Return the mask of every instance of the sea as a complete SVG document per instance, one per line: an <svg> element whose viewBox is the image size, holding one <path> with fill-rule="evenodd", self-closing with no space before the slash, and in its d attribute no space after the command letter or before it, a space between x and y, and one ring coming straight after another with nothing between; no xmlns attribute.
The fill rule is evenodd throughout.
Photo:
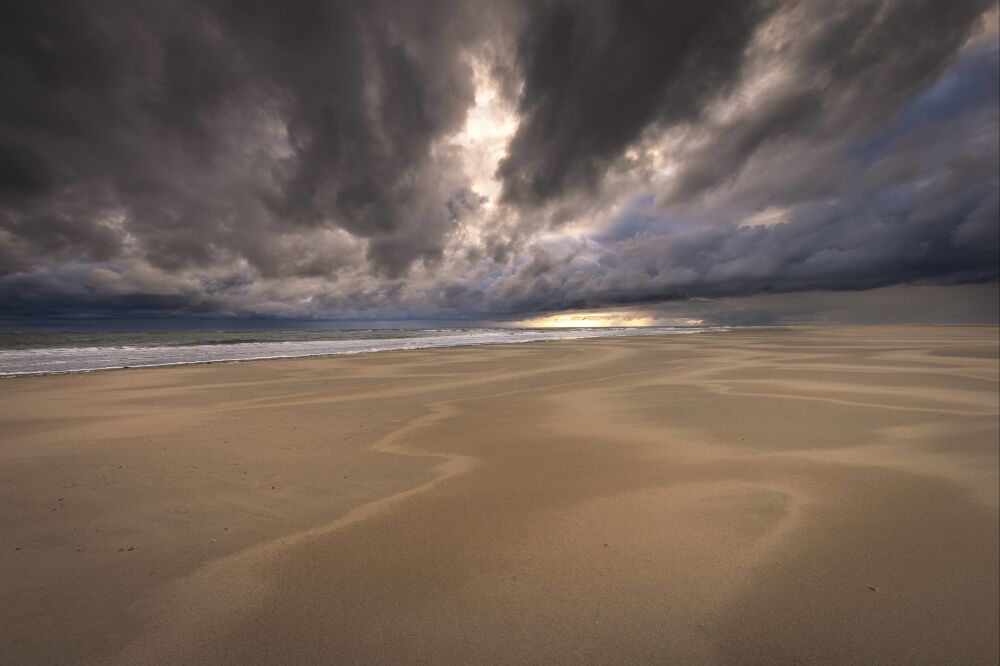
<svg viewBox="0 0 1000 666"><path fill-rule="evenodd" d="M636 327L622 328L602 327L598 328L453 328L320 330L84 332L61 331L27 332L0 332L0 376L60 373L172 365L366 353L385 351L534 342L606 337L687 334L718 330L710 327Z"/></svg>

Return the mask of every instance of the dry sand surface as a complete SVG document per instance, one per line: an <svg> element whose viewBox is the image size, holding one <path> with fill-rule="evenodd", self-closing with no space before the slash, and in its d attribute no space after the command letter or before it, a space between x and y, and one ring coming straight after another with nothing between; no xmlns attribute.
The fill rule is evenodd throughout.
<svg viewBox="0 0 1000 666"><path fill-rule="evenodd" d="M695 335L607 339L93 373L0 380L0 661L7 663L870 663L996 663L998 659L998 332L996 328L857 328L735 331Z"/></svg>

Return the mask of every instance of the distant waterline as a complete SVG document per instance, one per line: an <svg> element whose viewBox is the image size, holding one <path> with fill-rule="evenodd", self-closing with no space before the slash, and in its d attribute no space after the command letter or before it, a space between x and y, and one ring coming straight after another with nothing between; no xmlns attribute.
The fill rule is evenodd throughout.
<svg viewBox="0 0 1000 666"><path fill-rule="evenodd" d="M650 327L646 328L584 328L550 329L472 328L291 331L99 332L56 332L0 333L0 376L44 374L201 363L350 354L490 344L503 344L588 338L698 333L721 329L705 327Z"/></svg>

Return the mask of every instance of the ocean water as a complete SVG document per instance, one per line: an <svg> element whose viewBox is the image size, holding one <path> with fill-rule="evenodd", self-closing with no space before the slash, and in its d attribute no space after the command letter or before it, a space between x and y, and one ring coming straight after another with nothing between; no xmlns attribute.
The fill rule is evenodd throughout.
<svg viewBox="0 0 1000 666"><path fill-rule="evenodd" d="M0 375L42 374L213 362L331 355L490 344L499 344L619 336L638 336L697 333L714 330L709 328L648 327L644 328L583 328L563 329L483 328L394 329L303 331L76 332L0 332Z"/></svg>

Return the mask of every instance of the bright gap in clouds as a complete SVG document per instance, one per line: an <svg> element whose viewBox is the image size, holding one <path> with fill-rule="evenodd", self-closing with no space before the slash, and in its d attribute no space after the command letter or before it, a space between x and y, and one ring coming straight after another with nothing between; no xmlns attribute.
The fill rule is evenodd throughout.
<svg viewBox="0 0 1000 666"><path fill-rule="evenodd" d="M468 109L465 125L459 133L451 137L451 143L459 148L464 167L474 191L488 198L485 207L491 208L500 194L501 184L496 177L497 165L505 154L507 145L517 128L517 116L501 94L498 86L492 78L486 65L477 61L472 64L476 91L474 105Z"/></svg>
<svg viewBox="0 0 1000 666"><path fill-rule="evenodd" d="M519 326L534 328L544 328L579 327L586 328L609 327L630 327L658 325L658 321L644 314L624 312L585 312L563 313L518 321Z"/></svg>

